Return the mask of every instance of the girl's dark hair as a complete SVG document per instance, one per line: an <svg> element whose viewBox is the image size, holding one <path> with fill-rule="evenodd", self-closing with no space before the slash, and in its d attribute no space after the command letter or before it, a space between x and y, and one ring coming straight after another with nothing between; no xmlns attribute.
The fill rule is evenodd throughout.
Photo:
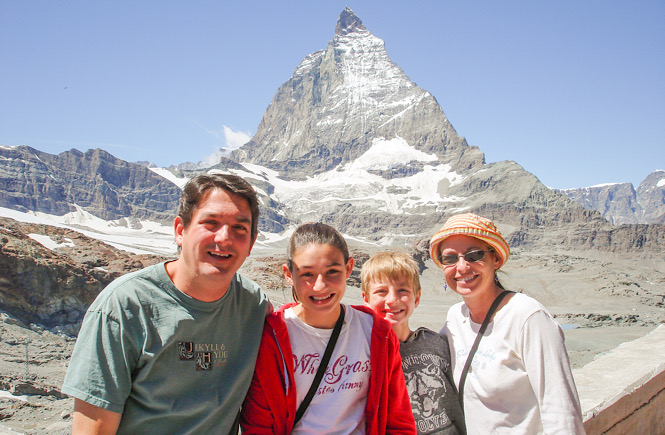
<svg viewBox="0 0 665 435"><path fill-rule="evenodd" d="M290 271L293 271L293 257L297 248L311 244L324 244L339 249L343 255L345 265L350 257L346 242L342 235L334 228L326 224L319 222L315 223L308 223L301 225L295 230L290 239L287 249L287 266ZM299 302L294 288L292 288L292 294L295 301Z"/></svg>

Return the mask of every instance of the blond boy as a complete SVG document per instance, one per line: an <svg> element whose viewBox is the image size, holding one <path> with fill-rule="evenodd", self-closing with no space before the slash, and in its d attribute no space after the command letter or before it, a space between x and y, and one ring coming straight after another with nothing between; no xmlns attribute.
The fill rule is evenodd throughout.
<svg viewBox="0 0 665 435"><path fill-rule="evenodd" d="M373 256L362 266L361 279L361 287L365 304L391 323L394 331L401 342L400 352L403 370L414 416L419 434L465 434L464 418L451 376L450 353L447 340L438 333L422 327L412 331L409 325L409 319L420 302L421 292L418 267L410 257L402 253L392 252L379 252Z"/></svg>

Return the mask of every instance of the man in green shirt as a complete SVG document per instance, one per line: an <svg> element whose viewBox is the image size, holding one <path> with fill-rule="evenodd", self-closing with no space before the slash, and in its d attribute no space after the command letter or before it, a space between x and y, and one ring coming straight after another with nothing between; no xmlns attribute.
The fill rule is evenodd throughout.
<svg viewBox="0 0 665 435"><path fill-rule="evenodd" d="M196 176L184 188L174 225L175 237L180 253L178 260L158 264L119 278L102 291L86 313L64 382L63 391L76 398L72 433L233 433L237 431L236 418L251 380L265 315L273 307L257 285L236 272L250 253L257 236L259 210L256 192L244 179L233 175L209 174Z"/></svg>

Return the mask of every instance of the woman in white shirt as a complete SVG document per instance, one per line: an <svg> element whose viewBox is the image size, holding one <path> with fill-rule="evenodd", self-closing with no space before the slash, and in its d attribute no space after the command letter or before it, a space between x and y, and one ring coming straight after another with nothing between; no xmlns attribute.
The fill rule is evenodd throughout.
<svg viewBox="0 0 665 435"><path fill-rule="evenodd" d="M430 240L430 256L443 271L446 284L464 300L450 308L444 330L450 345L454 379L459 390L464 410L468 434L507 433L556 433L577 434L584 433L578 396L572 375L561 328L546 309L536 300L525 295L505 291L497 277L497 271L508 259L511 250L504 238L491 220L470 213L452 216ZM487 324L484 333L478 334L485 320ZM466 372L463 376L470 352L472 356ZM473 348L476 339L480 339L474 353ZM498 304L491 313L491 308L496 299Z"/></svg>

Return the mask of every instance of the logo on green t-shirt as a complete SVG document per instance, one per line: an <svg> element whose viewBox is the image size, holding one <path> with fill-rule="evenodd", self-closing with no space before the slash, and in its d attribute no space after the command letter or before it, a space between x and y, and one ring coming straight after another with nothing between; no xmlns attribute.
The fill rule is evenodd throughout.
<svg viewBox="0 0 665 435"><path fill-rule="evenodd" d="M185 361L196 360L196 370L212 370L214 366L221 367L226 365L227 355L227 350L225 344L206 344L191 342L178 342L178 353L180 361Z"/></svg>

